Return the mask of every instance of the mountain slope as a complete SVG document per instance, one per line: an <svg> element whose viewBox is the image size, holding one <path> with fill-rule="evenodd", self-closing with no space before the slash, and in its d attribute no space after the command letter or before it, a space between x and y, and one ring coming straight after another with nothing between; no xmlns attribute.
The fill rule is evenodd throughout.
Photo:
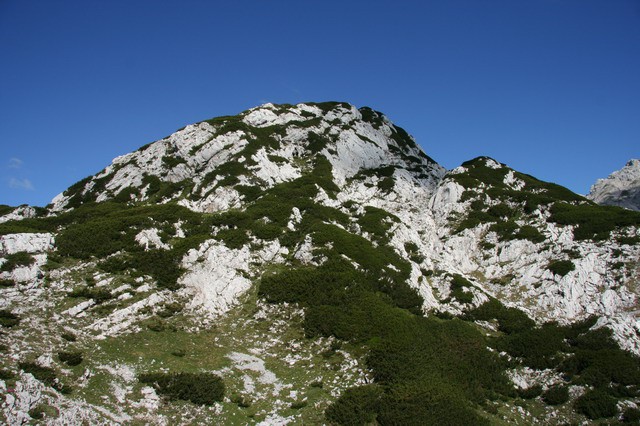
<svg viewBox="0 0 640 426"><path fill-rule="evenodd" d="M593 419L592 406L631 405L638 401L640 341L636 319L640 214L613 207L601 207L563 188L520 173L483 156L448 172L427 156L407 133L378 112L341 103L263 105L240 114L197 123L113 161L110 166L59 194L45 212L4 209L6 222L0 223L2 352L0 387L6 393L2 408L6 423L17 424L39 416L49 425L84 420L91 423L348 424L441 424L499 424L503 422L572 422ZM552 394L569 390L570 401L552 402Z"/></svg>
<svg viewBox="0 0 640 426"><path fill-rule="evenodd" d="M633 210L640 211L640 160L636 159L632 159L621 169L612 173L610 176L604 179L600 179L591 187L589 195L587 197L597 203L607 205L615 205Z"/></svg>

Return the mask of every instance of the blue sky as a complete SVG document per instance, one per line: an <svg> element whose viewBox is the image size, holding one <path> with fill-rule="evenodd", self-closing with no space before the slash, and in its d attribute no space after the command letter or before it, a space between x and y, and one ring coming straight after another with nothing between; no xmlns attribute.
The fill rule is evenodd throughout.
<svg viewBox="0 0 640 426"><path fill-rule="evenodd" d="M428 154L448 169L479 155L489 155L523 172L564 185L583 194L593 182L640 156L640 0L565 0L315 1L102 1L0 0L0 204L45 204L71 184L106 167L112 159L165 136L187 124L220 115L231 115L265 102L284 103L337 100L382 111L413 135Z"/></svg>

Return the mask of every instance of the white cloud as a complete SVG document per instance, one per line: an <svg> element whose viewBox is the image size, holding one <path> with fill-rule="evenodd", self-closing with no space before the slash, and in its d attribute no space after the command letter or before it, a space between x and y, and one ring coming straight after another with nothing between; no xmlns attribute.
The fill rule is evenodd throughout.
<svg viewBox="0 0 640 426"><path fill-rule="evenodd" d="M11 169L19 169L22 167L23 163L23 162L21 159L17 158L13 157L15 158L10 158L8 167Z"/></svg>
<svg viewBox="0 0 640 426"><path fill-rule="evenodd" d="M33 185L29 179L23 179L11 178L9 182L9 187L15 189L30 190L34 190L34 189Z"/></svg>

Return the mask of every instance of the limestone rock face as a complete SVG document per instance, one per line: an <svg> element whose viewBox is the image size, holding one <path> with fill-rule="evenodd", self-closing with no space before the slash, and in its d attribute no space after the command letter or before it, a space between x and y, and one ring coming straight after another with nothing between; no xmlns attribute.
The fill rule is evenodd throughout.
<svg viewBox="0 0 640 426"><path fill-rule="evenodd" d="M633 210L640 211L640 159L632 159L621 169L612 173L608 178L600 179L591 187L588 198L600 204L618 206Z"/></svg>

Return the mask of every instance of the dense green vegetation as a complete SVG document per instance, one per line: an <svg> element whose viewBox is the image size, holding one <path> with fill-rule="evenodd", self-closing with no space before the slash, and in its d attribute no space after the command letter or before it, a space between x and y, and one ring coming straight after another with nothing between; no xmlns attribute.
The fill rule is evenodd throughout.
<svg viewBox="0 0 640 426"><path fill-rule="evenodd" d="M518 309L507 307L495 298L489 298L491 299L478 307L467 312L465 319L472 320L479 320L488 321L495 320L498 324L498 329L508 335L525 331L535 327L535 322L528 317L524 312Z"/></svg>
<svg viewBox="0 0 640 426"><path fill-rule="evenodd" d="M372 125L375 129L379 129L384 123L383 118L384 115L382 113L365 106L365 107L358 108L362 116L363 121L367 122Z"/></svg>
<svg viewBox="0 0 640 426"><path fill-rule="evenodd" d="M0 326L4 327L9 328L13 327L19 324L20 320L18 316L14 314L10 311L5 309L1 309L3 310L0 310Z"/></svg>
<svg viewBox="0 0 640 426"><path fill-rule="evenodd" d="M212 405L223 398L225 389L222 379L216 375L209 373L149 373L138 376L140 382L151 385L155 388L158 393L172 400L182 400L191 402L200 405Z"/></svg>
<svg viewBox="0 0 640 426"><path fill-rule="evenodd" d="M618 398L637 396L640 388L640 358L621 349L611 336L611 330L606 328L590 329L595 323L595 318L576 323L569 326L561 326L555 323L547 323L537 327L523 312L513 308L506 308L494 298L467 314L467 319L496 320L504 334L493 338L489 343L498 350L505 352L519 361L523 365L536 369L554 369L563 375L568 384L588 386L596 389L576 401L575 409L592 419L613 416ZM567 387L562 385L548 389L542 394L543 400L550 405L564 404L568 399Z"/></svg>
<svg viewBox="0 0 640 426"><path fill-rule="evenodd" d="M4 256L5 260L0 267L0 271L11 271L17 267L24 266L28 266L32 264L35 260L32 255L26 252L16 252L18 253L9 254Z"/></svg>
<svg viewBox="0 0 640 426"><path fill-rule="evenodd" d="M6 288L15 286L15 282L13 280L7 279L0 279L0 288Z"/></svg>
<svg viewBox="0 0 640 426"><path fill-rule="evenodd" d="M572 261L568 260L554 260L547 265L547 269L557 275L563 276L572 271L575 270L575 265Z"/></svg>
<svg viewBox="0 0 640 426"><path fill-rule="evenodd" d="M569 394L567 386L553 386L546 390L542 395L544 402L549 405L558 405L566 403L569 399Z"/></svg>
<svg viewBox="0 0 640 426"><path fill-rule="evenodd" d="M353 424L374 418L381 424L426 424L447 419L453 424L483 424L483 419L474 412L475 405L495 396L499 393L510 393L500 360L486 349L484 337L467 323L459 320L443 320L423 317L420 313L421 300L401 277L386 273L381 277L379 272L386 264L368 260L363 270L357 270L348 262L334 253L326 263L316 268L310 267L283 270L263 277L260 282L259 293L271 302L296 302L306 307L304 326L307 336L334 336L340 339L367 344L370 350L367 363L380 387L355 388L347 392L327 412L328 419L339 424ZM358 244L346 250L337 249L338 253L357 259ZM340 238L334 238L334 249L340 246Z"/></svg>
<svg viewBox="0 0 640 426"><path fill-rule="evenodd" d="M379 401L383 394L383 390L378 386L370 385L347 389L340 398L326 410L325 415L330 422L335 424L350 425L356 425L373 424L376 418L376 414L379 405Z"/></svg>
<svg viewBox="0 0 640 426"><path fill-rule="evenodd" d="M599 389L595 389L587 392L576 400L575 407L577 411L585 415L590 419L596 419L610 417L616 415L618 411L617 406L617 401L614 397Z"/></svg>
<svg viewBox="0 0 640 426"><path fill-rule="evenodd" d="M596 240L601 240L609 238L611 231L621 227L640 225L640 213L618 207L610 206L602 206L594 204L582 204L576 205L565 203L555 203L551 209L551 215L548 221L564 225L575 225L574 235L577 240L591 239Z"/></svg>
<svg viewBox="0 0 640 426"><path fill-rule="evenodd" d="M12 212L16 207L9 206L9 205L0 204L0 216L3 216Z"/></svg>
<svg viewBox="0 0 640 426"><path fill-rule="evenodd" d="M77 351L61 351L63 352L58 352L58 356L59 360L69 366L74 366L78 365L83 362L83 357L81 352Z"/></svg>
<svg viewBox="0 0 640 426"><path fill-rule="evenodd" d="M398 223L399 219L395 216L382 209L370 206L365 206L365 213L358 219L358 223L363 231L373 234L373 236L386 242L389 240L387 233L394 223Z"/></svg>
<svg viewBox="0 0 640 426"><path fill-rule="evenodd" d="M185 159L181 157L177 157L169 155L166 155L162 157L162 161L164 165L168 168L173 168L180 164L182 164L186 163Z"/></svg>
<svg viewBox="0 0 640 426"><path fill-rule="evenodd" d="M112 294L108 289L102 288L97 288L86 286L73 289L68 295L69 297L80 298L93 299L97 304L104 302L113 298Z"/></svg>
<svg viewBox="0 0 640 426"><path fill-rule="evenodd" d="M465 291L465 289L471 289L474 285L465 278L458 274L454 274L452 277L450 287L451 293L450 297L456 300L461 303L471 303L473 299L473 293L470 291Z"/></svg>

